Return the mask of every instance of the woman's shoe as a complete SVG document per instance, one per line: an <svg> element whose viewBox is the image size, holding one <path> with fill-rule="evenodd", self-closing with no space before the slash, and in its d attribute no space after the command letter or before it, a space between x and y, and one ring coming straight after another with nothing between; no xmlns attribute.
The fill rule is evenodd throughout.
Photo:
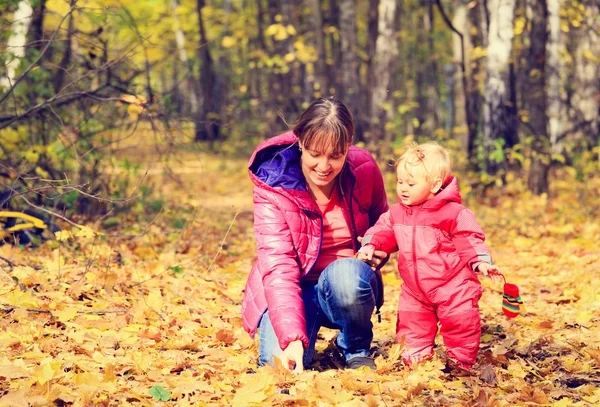
<svg viewBox="0 0 600 407"><path fill-rule="evenodd" d="M346 367L352 369L357 369L361 367L367 367L373 370L374 370L378 369L374 361L371 357L357 356L346 361Z"/></svg>

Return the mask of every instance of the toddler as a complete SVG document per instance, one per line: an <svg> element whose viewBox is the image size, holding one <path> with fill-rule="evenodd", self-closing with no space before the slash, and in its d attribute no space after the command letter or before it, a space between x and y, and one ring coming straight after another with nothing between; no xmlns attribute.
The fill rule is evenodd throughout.
<svg viewBox="0 0 600 407"><path fill-rule="evenodd" d="M500 279L499 270L492 262L489 250L484 242L485 236L471 211L462 205L456 177L452 176L448 152L434 141L419 145L413 144L396 162L398 203L392 206L365 234L357 257L365 262L371 259L376 249L391 253L399 250L398 269L403 282L398 311L396 330L397 343L405 342L406 348L402 355L403 361L408 365L431 357L439 322L448 357L461 368L471 369L475 362L479 347L481 326L478 303L482 293L482 289L476 273L489 276L495 281Z"/></svg>

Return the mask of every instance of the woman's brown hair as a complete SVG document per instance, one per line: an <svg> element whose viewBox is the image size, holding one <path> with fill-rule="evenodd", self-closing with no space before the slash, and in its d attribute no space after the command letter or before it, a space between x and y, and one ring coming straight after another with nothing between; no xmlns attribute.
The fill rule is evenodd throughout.
<svg viewBox="0 0 600 407"><path fill-rule="evenodd" d="M352 144L354 136L354 120L352 115L344 103L332 97L328 98L319 98L312 102L306 110L302 113L293 129L294 133L305 148L320 152L326 151L329 147L333 147L334 154L346 154L349 145Z"/></svg>

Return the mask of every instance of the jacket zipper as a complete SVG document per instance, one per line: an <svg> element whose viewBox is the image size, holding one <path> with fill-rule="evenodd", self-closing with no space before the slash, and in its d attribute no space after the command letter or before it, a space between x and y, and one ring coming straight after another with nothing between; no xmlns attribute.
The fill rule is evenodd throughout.
<svg viewBox="0 0 600 407"><path fill-rule="evenodd" d="M355 178L353 177L352 179L349 198L348 201L348 208L350 217L350 221L352 229L353 235L353 250L357 252L357 234L356 227L353 214L352 206L353 198L352 200L354 186L355 184Z"/></svg>
<svg viewBox="0 0 600 407"><path fill-rule="evenodd" d="M308 209L304 209L304 211L308 213L312 213L316 214L319 218L321 223L320 226L320 234L318 251L314 261L312 264L301 277L301 280L310 273L310 272L314 267L320 254L321 248L322 248L324 223L323 220L323 216L319 213L312 211Z"/></svg>
<svg viewBox="0 0 600 407"><path fill-rule="evenodd" d="M413 277L416 285L420 292L425 295L420 284L418 276L417 256L416 251L416 236L417 216L421 209L420 207L413 211L411 210L413 216L412 235L412 249L413 271Z"/></svg>

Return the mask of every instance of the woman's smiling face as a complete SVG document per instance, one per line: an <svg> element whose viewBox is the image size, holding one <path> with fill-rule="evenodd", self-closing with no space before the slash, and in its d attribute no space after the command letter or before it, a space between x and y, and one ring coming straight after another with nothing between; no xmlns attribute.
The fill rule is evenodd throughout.
<svg viewBox="0 0 600 407"><path fill-rule="evenodd" d="M302 171L310 187L316 187L320 189L326 188L331 185L342 170L346 160L348 148L345 153L335 152L333 146L329 146L323 151L314 150L300 145L302 150L301 161L301 165Z"/></svg>

